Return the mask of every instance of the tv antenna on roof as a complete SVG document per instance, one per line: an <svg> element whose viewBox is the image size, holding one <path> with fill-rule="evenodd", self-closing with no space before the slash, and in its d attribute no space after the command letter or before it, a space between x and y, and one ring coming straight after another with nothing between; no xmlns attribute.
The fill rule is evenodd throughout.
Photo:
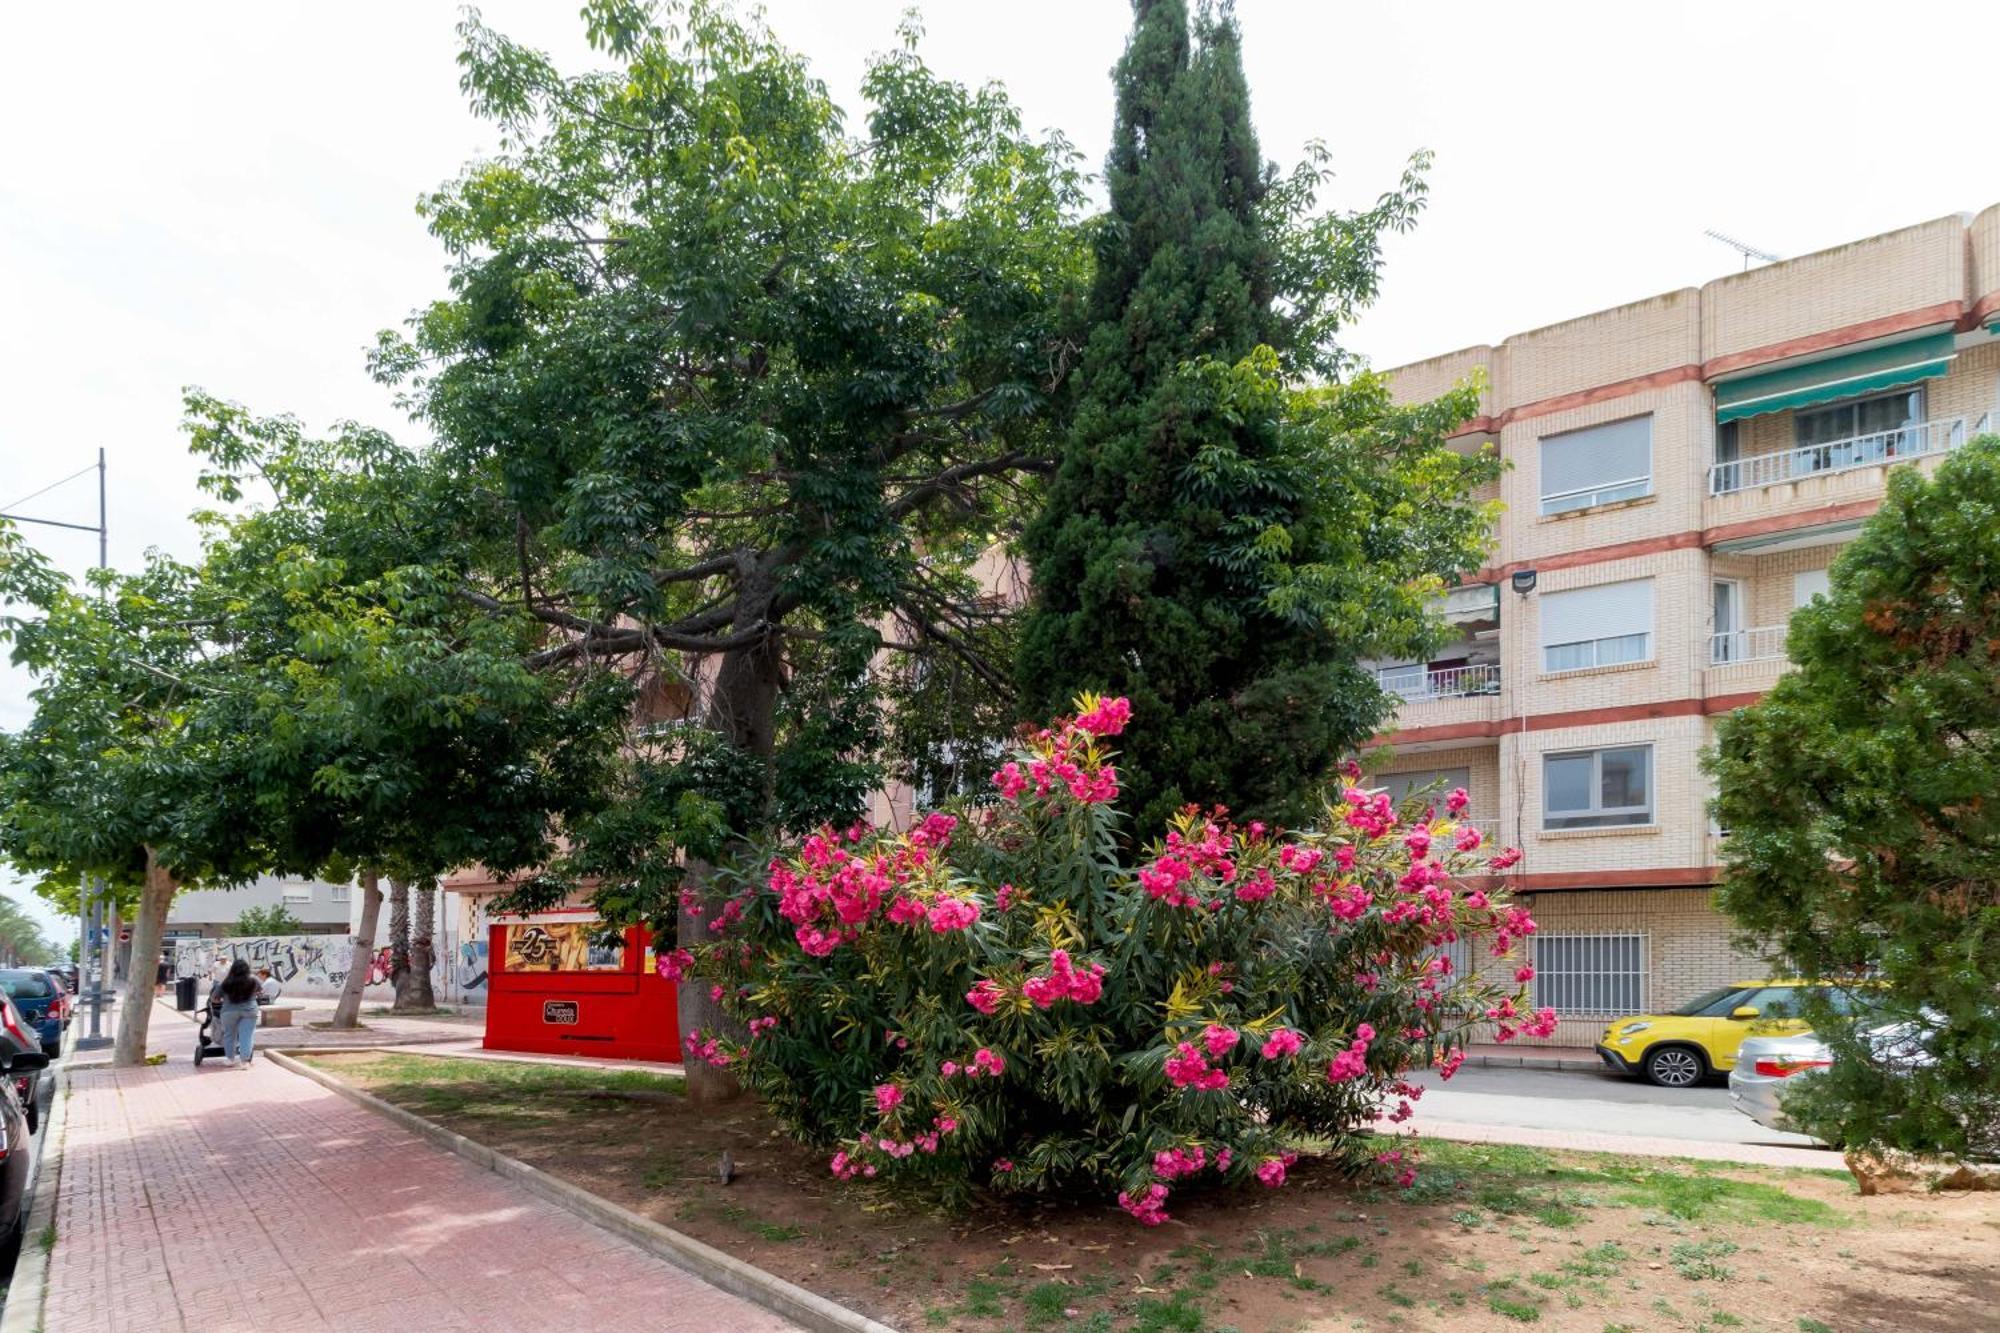
<svg viewBox="0 0 2000 1333"><path fill-rule="evenodd" d="M1746 272L1752 259L1767 263L1780 262L1781 256L1764 251L1714 229L1705 229L1704 235L1740 252L1744 262L1743 267Z"/></svg>

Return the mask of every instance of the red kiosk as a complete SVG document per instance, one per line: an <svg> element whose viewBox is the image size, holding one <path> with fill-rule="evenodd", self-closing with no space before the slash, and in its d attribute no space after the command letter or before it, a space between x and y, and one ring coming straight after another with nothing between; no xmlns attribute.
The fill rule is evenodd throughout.
<svg viewBox="0 0 2000 1333"><path fill-rule="evenodd" d="M679 1063L682 1058L675 987L658 975L649 931L636 925L607 940L604 926L591 909L582 907L501 919L490 925L487 1019L483 1046L488 1049Z"/></svg>

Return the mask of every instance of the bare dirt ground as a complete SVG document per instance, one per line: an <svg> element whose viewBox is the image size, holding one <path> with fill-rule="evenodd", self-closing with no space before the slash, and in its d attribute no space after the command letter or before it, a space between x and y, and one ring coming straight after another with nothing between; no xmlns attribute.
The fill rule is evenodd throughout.
<svg viewBox="0 0 2000 1333"><path fill-rule="evenodd" d="M320 1053L311 1061L380 1096L902 1329L1241 1330L1508 1329L1525 1323L1556 1330L1760 1329L1813 1333L1866 1329L1950 1333L2000 1327L2000 1195L1860 1198L1844 1175L1432 1142L1418 1187L1405 1193L1353 1183L1306 1159L1285 1188L1175 1198L1171 1224L1146 1230L1106 1201L1065 1208L998 1199L954 1215L882 1188L858 1188L831 1180L822 1154L794 1144L755 1106L697 1117L680 1103L675 1082L654 1075L429 1059L416 1054ZM726 1149L737 1175L725 1186L716 1165Z"/></svg>

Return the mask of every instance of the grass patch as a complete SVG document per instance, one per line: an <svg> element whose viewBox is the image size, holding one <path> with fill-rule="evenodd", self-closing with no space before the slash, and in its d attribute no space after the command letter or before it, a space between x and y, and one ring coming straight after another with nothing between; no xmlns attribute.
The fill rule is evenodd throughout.
<svg viewBox="0 0 2000 1333"><path fill-rule="evenodd" d="M1725 1281L1733 1276L1733 1269L1720 1261L1737 1252L1739 1246L1729 1241L1678 1242L1671 1248L1670 1264L1678 1274L1691 1281Z"/></svg>
<svg viewBox="0 0 2000 1333"><path fill-rule="evenodd" d="M364 1063L330 1054L299 1056L305 1062L340 1076L357 1075L379 1096L420 1114L481 1116L509 1118L552 1111L558 1102L572 1109L587 1107L594 1097L639 1092L647 1097L680 1096L684 1091L681 1080L642 1070L624 1070L394 1054L370 1058Z"/></svg>
<svg viewBox="0 0 2000 1333"><path fill-rule="evenodd" d="M38 1246L45 1255L52 1252L57 1240L57 1228L53 1221L46 1225L37 1235L36 1242Z"/></svg>
<svg viewBox="0 0 2000 1333"><path fill-rule="evenodd" d="M1677 1220L1838 1227L1848 1220L1824 1201L1799 1196L1768 1180L1737 1178L1756 1170L1748 1167L1729 1175L1716 1174L1707 1164L1674 1160L1650 1161L1604 1158L1587 1165L1568 1165L1548 1151L1526 1146L1436 1142L1426 1147L1425 1166L1419 1177L1420 1203L1469 1201L1494 1214L1530 1217L1546 1226L1565 1229L1582 1221L1577 1209L1599 1203L1650 1210ZM1452 1221L1470 1228L1474 1214L1453 1212ZM1589 1196L1578 1193L1576 1186L1590 1186Z"/></svg>

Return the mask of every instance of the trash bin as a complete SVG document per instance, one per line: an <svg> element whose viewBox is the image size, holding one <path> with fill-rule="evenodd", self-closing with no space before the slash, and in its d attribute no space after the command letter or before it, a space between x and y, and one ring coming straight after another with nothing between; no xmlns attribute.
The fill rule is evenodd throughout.
<svg viewBox="0 0 2000 1333"><path fill-rule="evenodd" d="M193 976L185 976L175 979L175 1000L177 1011L190 1012L196 1008L196 986L197 978Z"/></svg>

